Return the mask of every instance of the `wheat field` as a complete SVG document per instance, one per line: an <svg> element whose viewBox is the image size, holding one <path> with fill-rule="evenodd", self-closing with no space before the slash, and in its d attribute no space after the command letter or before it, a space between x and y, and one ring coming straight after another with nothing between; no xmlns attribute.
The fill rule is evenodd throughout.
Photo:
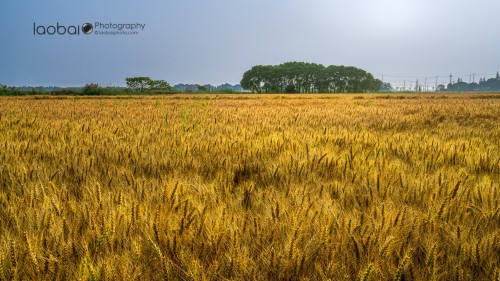
<svg viewBox="0 0 500 281"><path fill-rule="evenodd" d="M0 280L500 280L500 95L428 95L198 95L99 97L0 97Z"/></svg>

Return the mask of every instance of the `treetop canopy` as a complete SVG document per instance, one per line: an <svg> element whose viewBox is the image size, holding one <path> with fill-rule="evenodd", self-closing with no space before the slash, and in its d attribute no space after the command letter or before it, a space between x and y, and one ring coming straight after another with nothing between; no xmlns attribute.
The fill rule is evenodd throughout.
<svg viewBox="0 0 500 281"><path fill-rule="evenodd" d="M243 88L258 93L360 93L365 92L378 91L382 83L380 80L374 78L372 74L358 68L350 66L337 66L333 65L326 67L320 64L300 62L288 62L274 66L269 65L265 66L259 65L253 67L244 74L240 83Z"/></svg>

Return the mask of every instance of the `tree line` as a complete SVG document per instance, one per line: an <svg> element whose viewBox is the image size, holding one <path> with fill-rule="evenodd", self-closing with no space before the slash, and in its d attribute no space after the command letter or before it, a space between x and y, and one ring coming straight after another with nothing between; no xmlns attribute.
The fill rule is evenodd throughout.
<svg viewBox="0 0 500 281"><path fill-rule="evenodd" d="M240 83L244 89L257 93L358 93L379 91L383 81L374 78L372 74L364 70L350 66L337 66L333 65L326 67L320 64L301 62L288 62L276 66L268 65L264 66L258 65L245 72Z"/></svg>
<svg viewBox="0 0 500 281"><path fill-rule="evenodd" d="M497 71L496 77L486 80L486 78L480 78L479 84L475 82L469 83L465 83L460 77L456 83L451 83L447 85L446 91L454 91L452 92L461 91L465 91L469 92L476 91L500 91L500 75ZM440 89L443 90L445 89Z"/></svg>

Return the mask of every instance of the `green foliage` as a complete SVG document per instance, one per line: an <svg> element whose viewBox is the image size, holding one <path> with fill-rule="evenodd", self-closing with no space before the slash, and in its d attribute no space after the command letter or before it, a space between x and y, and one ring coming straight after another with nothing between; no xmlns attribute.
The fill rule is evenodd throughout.
<svg viewBox="0 0 500 281"><path fill-rule="evenodd" d="M172 88L169 83L163 80L153 80L148 77L129 77L131 78L126 78L126 82L127 86L131 91L136 92L140 92L140 93L152 91L161 94L165 91L172 91Z"/></svg>
<svg viewBox="0 0 500 281"><path fill-rule="evenodd" d="M382 81L374 78L373 75L359 68L347 66L330 66L326 67L320 64L299 62L289 62L275 66L264 66L260 65L256 66L244 73L243 77L240 83L244 89L259 93L353 93L360 93L380 90Z"/></svg>
<svg viewBox="0 0 500 281"><path fill-rule="evenodd" d="M204 86L198 86L198 92L200 92L204 93L208 92L208 88Z"/></svg>
<svg viewBox="0 0 500 281"><path fill-rule="evenodd" d="M190 120L191 115L192 111L192 108L185 108L185 107L181 105L180 110L180 116L182 120L182 124L183 128L186 128Z"/></svg>
<svg viewBox="0 0 500 281"><path fill-rule="evenodd" d="M129 77L131 78L126 78L126 83L128 88L133 91L136 92L143 92L147 89L148 89L152 80L148 77Z"/></svg>
<svg viewBox="0 0 500 281"><path fill-rule="evenodd" d="M149 83L149 89L151 90L168 91L172 90L172 88L169 83L163 80L151 80Z"/></svg>
<svg viewBox="0 0 500 281"><path fill-rule="evenodd" d="M295 87L296 86L292 84L288 84L290 85L287 85L285 89L286 93L297 93L297 91Z"/></svg>
<svg viewBox="0 0 500 281"><path fill-rule="evenodd" d="M0 96L17 96L26 95L26 93L15 89L1 88L0 89Z"/></svg>
<svg viewBox="0 0 500 281"><path fill-rule="evenodd" d="M0 96L17 96L26 95L27 93L19 90L14 87L9 87L5 85L1 84L0 85Z"/></svg>
<svg viewBox="0 0 500 281"><path fill-rule="evenodd" d="M92 84L86 84L83 90L83 94L88 95L100 95L104 93L103 89L97 84L96 84L90 83Z"/></svg>
<svg viewBox="0 0 500 281"><path fill-rule="evenodd" d="M460 77L456 83L450 83L447 87L447 91L463 92L480 91L500 91L500 78L498 72L496 77L486 80L486 78L480 78L479 83L468 83L464 82Z"/></svg>
<svg viewBox="0 0 500 281"><path fill-rule="evenodd" d="M49 93L52 95L61 95L59 96L66 95L74 95L85 94L82 90L82 92L72 89L68 89L64 88L62 89L54 90ZM47 94L43 92L31 91L30 94L34 95L45 94Z"/></svg>

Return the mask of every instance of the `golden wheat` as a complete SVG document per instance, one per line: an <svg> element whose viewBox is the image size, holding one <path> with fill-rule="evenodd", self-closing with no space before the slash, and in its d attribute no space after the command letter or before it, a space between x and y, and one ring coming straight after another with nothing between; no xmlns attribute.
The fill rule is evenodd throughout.
<svg viewBox="0 0 500 281"><path fill-rule="evenodd" d="M296 95L284 96L233 95L130 97L0 97L0 275L0 279L87 280L351 280L498 280L500 259L500 99L495 95Z"/></svg>

